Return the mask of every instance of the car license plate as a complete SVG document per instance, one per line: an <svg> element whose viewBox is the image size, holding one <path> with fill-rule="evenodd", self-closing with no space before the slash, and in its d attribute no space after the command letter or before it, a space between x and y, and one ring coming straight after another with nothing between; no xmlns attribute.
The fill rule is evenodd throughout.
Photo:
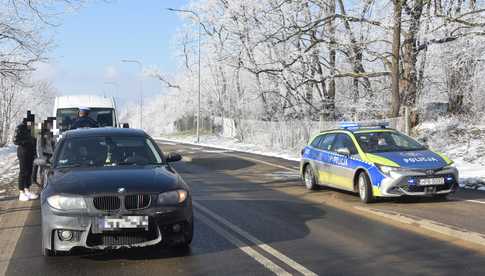
<svg viewBox="0 0 485 276"><path fill-rule="evenodd" d="M148 230L148 216L106 216L99 220L99 225L101 229L105 230L128 229L145 228L143 229Z"/></svg>
<svg viewBox="0 0 485 276"><path fill-rule="evenodd" d="M445 181L444 182L444 178L440 177L441 178L423 178L419 180L419 185L425 186L430 185L443 185Z"/></svg>

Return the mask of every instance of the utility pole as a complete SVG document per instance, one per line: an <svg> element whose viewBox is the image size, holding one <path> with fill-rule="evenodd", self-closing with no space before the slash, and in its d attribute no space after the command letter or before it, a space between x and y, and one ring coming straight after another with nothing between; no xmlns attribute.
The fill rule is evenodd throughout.
<svg viewBox="0 0 485 276"><path fill-rule="evenodd" d="M139 121L140 129L144 128L143 127L143 115L142 117L143 111L143 81L141 76L140 78L139 87L140 85L139 92ZM122 62L129 63L135 63L139 65L140 71L142 74L143 72L143 65L139 60L131 59L123 59Z"/></svg>
<svg viewBox="0 0 485 276"><path fill-rule="evenodd" d="M198 102L197 111L196 132L196 143L200 143L200 134L201 100L201 28L202 24L201 23L200 16L195 12L191 10L178 9L168 8L167 10L174 12L178 12L187 13L193 14L197 19L198 23Z"/></svg>

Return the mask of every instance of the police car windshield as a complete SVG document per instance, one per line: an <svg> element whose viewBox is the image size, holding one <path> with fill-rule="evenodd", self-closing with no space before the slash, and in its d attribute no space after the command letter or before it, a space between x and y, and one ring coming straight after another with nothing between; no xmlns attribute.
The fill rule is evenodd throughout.
<svg viewBox="0 0 485 276"><path fill-rule="evenodd" d="M358 142L364 152L372 153L387 152L406 151L410 151L425 150L426 148L422 145L409 137L394 131L382 131L378 132L373 132L355 133Z"/></svg>
<svg viewBox="0 0 485 276"><path fill-rule="evenodd" d="M65 108L63 109L58 109L56 114L58 124L58 128L62 130L66 130L70 129L72 124L75 122L78 117L79 109L77 108ZM89 116L97 122L99 127L114 126L114 116L112 108L90 108Z"/></svg>
<svg viewBox="0 0 485 276"><path fill-rule="evenodd" d="M128 166L158 164L162 164L162 159L155 146L150 140L144 137L126 137L104 136L92 137L72 138L65 141L61 144L59 155L56 161L55 167L60 168L85 167Z"/></svg>

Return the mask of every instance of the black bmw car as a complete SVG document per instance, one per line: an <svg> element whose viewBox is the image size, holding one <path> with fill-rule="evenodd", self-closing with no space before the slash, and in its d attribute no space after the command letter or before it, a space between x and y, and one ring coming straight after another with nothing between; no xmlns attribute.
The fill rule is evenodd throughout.
<svg viewBox="0 0 485 276"><path fill-rule="evenodd" d="M193 218L191 194L190 188L170 165L170 162L181 160L181 155L174 153L164 154L150 136L141 130L112 128L98 128L96 129L81 129L66 132L56 146L56 150L48 169L46 184L41 194L42 228L42 249L44 255L53 255L79 247L94 249L115 249L123 247L140 247L154 245L187 246L191 243L193 235Z"/></svg>

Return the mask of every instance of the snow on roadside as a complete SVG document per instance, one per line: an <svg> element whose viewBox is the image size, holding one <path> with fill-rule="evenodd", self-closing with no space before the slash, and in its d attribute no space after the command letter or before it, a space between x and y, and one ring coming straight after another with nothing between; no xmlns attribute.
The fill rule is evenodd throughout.
<svg viewBox="0 0 485 276"><path fill-rule="evenodd" d="M430 148L440 151L454 161L454 166L456 166L459 172L461 186L466 188L473 189L485 190L485 126L481 125L471 124L457 118L442 118L434 121L425 122L417 127L418 138L427 138Z"/></svg>
<svg viewBox="0 0 485 276"><path fill-rule="evenodd" d="M8 145L4 147L0 147L0 183L8 182L17 176L18 170L16 150L17 147L13 145ZM2 186L0 189L0 194L5 193L5 191Z"/></svg>

